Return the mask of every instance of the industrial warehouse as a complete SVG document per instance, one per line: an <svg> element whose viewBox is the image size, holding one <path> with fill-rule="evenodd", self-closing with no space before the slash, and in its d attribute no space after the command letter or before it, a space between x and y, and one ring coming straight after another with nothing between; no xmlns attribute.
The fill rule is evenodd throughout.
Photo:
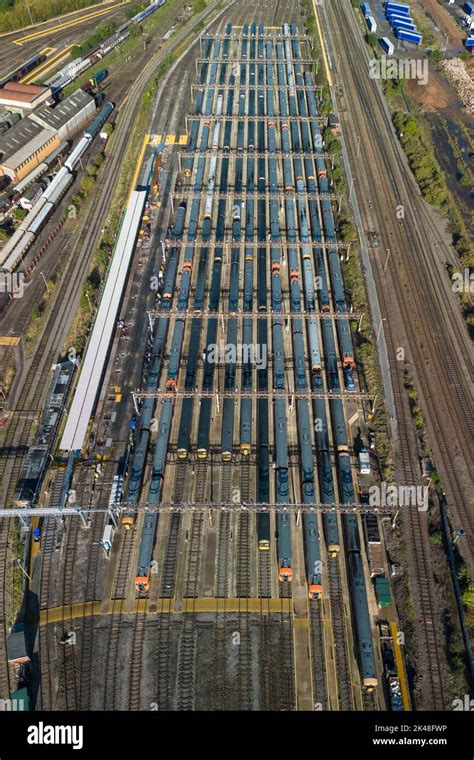
<svg viewBox="0 0 474 760"><path fill-rule="evenodd" d="M143 722L150 732L178 712L235 713L241 727L244 712L301 714L324 748L353 751L360 726L365 749L389 728L418 726L425 742L453 747L453 735L436 713L463 711L470 682L470 610L472 522L469 512L469 379L466 304L452 288L453 276L467 260L467 235L460 250L430 192L443 187L446 156L419 125L442 118L417 101L419 83L395 84L370 77L371 59L401 63L411 55L430 68L425 88L440 87L444 61L430 50L434 24L460 13L438 6L431 24L422 4L273 0L253 9L246 0L98 4L9 36L13 62L0 64L0 83L6 99L0 119L1 183L0 306L0 562L6 567L0 643L0 696L55 723L54 712L81 714L86 752L92 745L88 722L103 729L112 711L132 722L106 734L111 752ZM419 169L434 166L430 190L420 181ZM334 733L349 712L356 728ZM418 139L427 158L414 161ZM447 50L457 55L460 34Z"/></svg>
<svg viewBox="0 0 474 760"><path fill-rule="evenodd" d="M90 120L96 109L94 97L82 90L78 90L70 96L53 107L46 104L18 122L5 134L0 136L0 176L4 175L10 177L12 181L18 182L26 176L45 159L62 143L66 140L72 139Z"/></svg>

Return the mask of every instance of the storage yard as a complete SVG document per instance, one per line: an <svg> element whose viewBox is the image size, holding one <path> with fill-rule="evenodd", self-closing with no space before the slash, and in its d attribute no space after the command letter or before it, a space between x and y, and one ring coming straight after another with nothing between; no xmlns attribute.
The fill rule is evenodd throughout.
<svg viewBox="0 0 474 760"><path fill-rule="evenodd" d="M334 513L303 512L297 524L294 504L317 506L320 489L328 508L337 501L340 481L342 504L355 503L344 411L345 390L357 397L353 375L354 357L324 163L319 122L311 75L302 69L296 27L284 34L250 25L234 32L229 24L221 38L204 37L201 71L190 121L190 136L178 181L181 200L169 225L165 254L144 371L146 390L132 444L122 455L131 458L123 487L126 507L111 553L116 575L110 575L112 598L131 601L133 586L152 614L161 600L160 637L176 647L176 657L168 650L169 662L178 661L178 674L168 674L169 690L160 689L159 704L204 708L214 688L200 680L202 694L194 693L192 673L196 667L207 669L198 652L217 641L227 681L251 670L257 683L239 684L259 709L309 709L315 702L334 709L361 708L364 701L378 706L378 697L370 690L378 683L357 517L346 515L341 523ZM91 446L85 437L81 382L94 400L94 381L88 378L88 358L106 355L94 349L93 333L60 447L72 451ZM228 343L270 345L268 367L256 371L251 362L217 366L209 355L222 333ZM230 598L243 617L249 638L233 666L222 639L236 620L223 601ZM241 514L218 510L209 518L208 510L180 516L179 504L190 502L210 508L215 498L230 507L236 488L250 509ZM333 639L348 680L340 694L333 680L330 686L320 652L332 658ZM353 584L355 635L351 634L351 615L340 628L343 589ZM138 503L175 503L177 510L137 517L133 508ZM262 644L269 653L273 634L287 655L296 646L301 662L267 654L262 669ZM132 644L139 660L147 650L145 615L136 614L139 639ZM300 432L286 419L291 394L295 394ZM349 581L339 558L344 528L348 548ZM260 680L281 681L279 702L272 688L259 694ZM151 148L138 184L142 188L153 172ZM293 595L299 611L295 641L289 600ZM313 685L291 683L310 666ZM313 415L323 420L322 434L313 440ZM319 483L312 458L318 450L323 467ZM240 84L237 88L229 62L240 62ZM317 266L324 283L319 300L314 289ZM276 611L254 616L255 600ZM177 565L186 533L190 538L179 574ZM333 615L336 628L325 643L324 630ZM337 456L332 459L333 439L328 419L334 420ZM111 621L127 630L134 622L126 617ZM290 335L284 325L289 313L296 313ZM282 216L279 199L291 192ZM224 393L220 409L216 409L217 387ZM155 579L150 567L156 555L159 569ZM308 644L316 657L313 666L306 656ZM265 510L265 504L281 504L281 511ZM123 244L119 235L115 256L120 259ZM169 598L177 618L163 606ZM247 709L253 705L241 700L236 706ZM120 706L120 691L115 691L115 707ZM327 386L337 398L327 401ZM123 227L138 232L137 222ZM322 247L313 251L312 241L319 241ZM323 613L323 597L331 606ZM96 329L101 334L100 309ZM331 299L331 282L338 293ZM297 83L304 85L297 99ZM254 129L252 117L261 117ZM219 310L223 292L227 297Z"/></svg>
<svg viewBox="0 0 474 760"><path fill-rule="evenodd" d="M360 252L340 234L340 209L348 200L333 180L334 153L327 150L329 136L346 137L355 166L353 136L347 135L347 109L324 111L319 66L341 97L347 61L334 68L329 46L318 59L303 22L303 6L284 0L254 9L240 0L203 10L199 36L180 31L173 44L178 53L168 72L157 81L145 129L136 136L139 153L94 305L83 351L48 372L50 359L61 357L79 295L70 277L67 293L54 302L37 353L27 360L24 386L15 387L17 416L6 408L3 507L38 508L22 527L30 600L25 617L32 622L24 640L33 664L27 681L29 702L39 710L227 710L404 712L421 705L440 710L447 704L441 685L445 674L424 512L415 508L402 515L409 560L391 554L399 507L370 501L370 494L384 485L372 427L377 398L369 391L361 355L361 323L371 315L354 311L346 278L346 263ZM79 284L88 271L87 252L98 238L127 141L123 132L147 80L125 97L114 77L100 93L107 70L52 110L43 105L27 118L56 137L51 151L38 157L36 169L17 176L26 214L0 253L2 273L32 275L43 228L80 176L106 121L115 118L114 155L108 158L94 228L87 232L87 207L71 268ZM395 266L397 240L390 229L384 270L363 255L366 219L358 226L371 314L376 283L381 322L374 325L385 391L390 368L394 391L384 400L396 454L397 483L424 485L402 382L391 364L397 343L383 276ZM422 701L409 671L398 603L401 575L409 569L416 610L415 633L423 652ZM464 487L453 473L445 480L454 504L453 523L472 536ZM417 43L406 6L389 2L383 9L397 39ZM23 663L0 664L0 687L6 696L23 685ZM324 32L331 17L338 18L328 38L333 52L348 8L326 10L316 17ZM464 437L469 407L460 370L453 361L448 368L466 416L457 434ZM81 71L81 63L52 74L47 83L53 93L64 89ZM38 199L39 167L54 165L59 156L61 163ZM356 62L363 44L356 22L347 38ZM4 518L0 534L0 562L6 557L8 533ZM378 30L368 4L361 4L368 31ZM393 198L392 174L377 192ZM114 34L119 46L128 24ZM5 596L0 607L5 620L8 607ZM374 115L374 145L379 139Z"/></svg>

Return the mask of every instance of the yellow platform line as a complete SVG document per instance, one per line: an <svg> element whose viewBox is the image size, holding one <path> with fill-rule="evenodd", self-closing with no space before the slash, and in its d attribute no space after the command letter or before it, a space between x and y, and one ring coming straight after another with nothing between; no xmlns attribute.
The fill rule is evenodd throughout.
<svg viewBox="0 0 474 760"><path fill-rule="evenodd" d="M77 45L71 44L61 51L51 57L36 69L20 80L20 83L28 84L35 80L39 76L45 74L68 56L71 49Z"/></svg>
<svg viewBox="0 0 474 760"><path fill-rule="evenodd" d="M106 14L110 11L131 1L129 0L125 0L111 5L106 8L87 15L83 16L78 19L73 19L62 24L29 34L30 35L13 40L13 44L20 46L24 45L27 42L38 39L52 33L75 26L77 26L87 21L97 18Z"/></svg>
<svg viewBox="0 0 474 760"><path fill-rule="evenodd" d="M42 55L49 55L57 50L57 48L55 47L47 47L43 49L42 49L39 54Z"/></svg>
<svg viewBox="0 0 474 760"><path fill-rule="evenodd" d="M150 139L150 135L146 134L143 139L142 146L138 157L135 171L132 180L128 197L127 202L127 206L137 183L138 177L146 148L148 144Z"/></svg>
<svg viewBox="0 0 474 760"><path fill-rule="evenodd" d="M321 49L326 72L326 74L329 86L332 87L332 79L325 47L323 37L315 0L312 0L313 7L316 24L317 26Z"/></svg>
<svg viewBox="0 0 474 760"><path fill-rule="evenodd" d="M35 542L33 538L33 530L39 527L39 522L40 518L37 516L33 516L31 524L31 548L30 555L29 574L32 578L33 567L35 558L39 554L41 546L41 542Z"/></svg>
<svg viewBox="0 0 474 760"><path fill-rule="evenodd" d="M0 346L15 346L19 344L20 342L20 337L2 336L0 336Z"/></svg>
<svg viewBox="0 0 474 760"><path fill-rule="evenodd" d="M180 608L176 609L175 599L158 599L156 603L151 604L149 599L135 599L129 614L143 613L148 615L161 614L204 613L210 614L221 613L279 613L292 611L292 600L288 598L281 599L241 598L199 598L197 599L183 599ZM41 610L40 615L40 626L61 621L65 618L80 618L90 616L105 616L122 612L126 615L124 600L107 600L91 602L80 602L68 605Z"/></svg>
<svg viewBox="0 0 474 760"><path fill-rule="evenodd" d="M398 642L398 630L396 622L390 622L390 626L393 642L393 646L397 670L399 679L403 705L405 711L410 711L410 702L408 689L405 676L405 672L400 644Z"/></svg>

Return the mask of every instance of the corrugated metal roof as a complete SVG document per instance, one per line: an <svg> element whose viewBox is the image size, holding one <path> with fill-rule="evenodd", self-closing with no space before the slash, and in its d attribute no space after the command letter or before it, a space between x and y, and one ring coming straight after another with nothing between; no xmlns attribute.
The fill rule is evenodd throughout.
<svg viewBox="0 0 474 760"><path fill-rule="evenodd" d="M51 129L40 129L40 132L34 136L22 146L16 152L9 155L2 155L1 159L1 163L5 164L14 169L24 163L35 153L39 151L42 147L56 136L56 131Z"/></svg>
<svg viewBox="0 0 474 760"><path fill-rule="evenodd" d="M36 110L31 116L33 120L47 127L58 129L75 117L92 104L95 104L93 97L79 89L68 98L60 103L54 108L48 106L44 106Z"/></svg>
<svg viewBox="0 0 474 760"><path fill-rule="evenodd" d="M54 135L54 131L50 129L46 129L42 126L38 124L29 117L25 117L4 135L0 136L0 160L4 162L26 146L32 141L39 141L39 145L43 144Z"/></svg>

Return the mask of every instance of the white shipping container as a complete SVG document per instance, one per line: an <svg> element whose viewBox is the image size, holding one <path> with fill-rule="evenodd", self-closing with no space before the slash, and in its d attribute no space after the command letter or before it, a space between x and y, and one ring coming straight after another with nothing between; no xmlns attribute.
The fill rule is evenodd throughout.
<svg viewBox="0 0 474 760"><path fill-rule="evenodd" d="M379 40L381 46L385 51L388 55L393 55L394 51L394 46L390 39L386 37L384 37Z"/></svg>
<svg viewBox="0 0 474 760"><path fill-rule="evenodd" d="M367 25L370 33L375 33L377 29L377 25L375 20L373 16L369 16L367 20Z"/></svg>

